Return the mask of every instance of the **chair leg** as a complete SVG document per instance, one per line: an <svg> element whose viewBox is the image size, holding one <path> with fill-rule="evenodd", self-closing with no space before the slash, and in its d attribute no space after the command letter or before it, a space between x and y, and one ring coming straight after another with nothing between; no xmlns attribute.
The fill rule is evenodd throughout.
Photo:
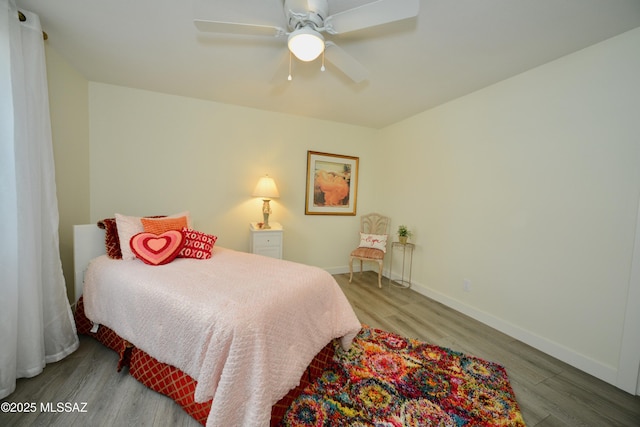
<svg viewBox="0 0 640 427"><path fill-rule="evenodd" d="M353 271L353 257L350 257L349 267L350 273L349 283L353 282L352 281Z"/></svg>
<svg viewBox="0 0 640 427"><path fill-rule="evenodd" d="M381 262L379 262L378 283L380 289L381 287L382 289L381 280L382 275L383 263Z"/></svg>

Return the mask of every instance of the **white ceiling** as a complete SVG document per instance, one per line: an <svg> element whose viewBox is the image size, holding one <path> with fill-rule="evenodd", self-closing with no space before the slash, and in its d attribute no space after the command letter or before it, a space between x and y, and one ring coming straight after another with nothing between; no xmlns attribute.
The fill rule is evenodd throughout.
<svg viewBox="0 0 640 427"><path fill-rule="evenodd" d="M330 38L369 70L369 80L356 85L329 64L325 72L320 72L320 60L311 63L293 62L293 81L287 81L288 61L286 38L280 39L199 33L192 22L194 18L278 25L283 26L282 0L16 0L18 7L37 13L49 38L48 43L88 80L263 109L376 128L380 128L565 55L640 26L640 0L421 0L419 17ZM330 13L365 3L371 0L329 0Z"/></svg>

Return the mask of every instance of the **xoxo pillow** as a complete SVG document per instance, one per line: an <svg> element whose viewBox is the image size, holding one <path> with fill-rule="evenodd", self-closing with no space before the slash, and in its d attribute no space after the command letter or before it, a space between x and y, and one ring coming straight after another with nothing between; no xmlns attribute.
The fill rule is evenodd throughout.
<svg viewBox="0 0 640 427"><path fill-rule="evenodd" d="M155 266L166 264L174 260L183 248L185 244L185 236L181 231L175 230L170 230L158 235L147 232L138 233L133 236L130 241L130 247L135 256L147 264Z"/></svg>
<svg viewBox="0 0 640 427"><path fill-rule="evenodd" d="M184 227L182 231L185 237L185 244L178 256L180 257L200 259L209 259L212 255L212 249L217 239L217 236L211 235Z"/></svg>

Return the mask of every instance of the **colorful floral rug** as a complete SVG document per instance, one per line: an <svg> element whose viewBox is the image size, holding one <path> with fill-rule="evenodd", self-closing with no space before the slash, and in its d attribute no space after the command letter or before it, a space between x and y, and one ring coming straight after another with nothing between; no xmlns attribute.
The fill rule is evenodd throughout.
<svg viewBox="0 0 640 427"><path fill-rule="evenodd" d="M347 353L337 346L333 363L316 382L307 388L293 403L285 415L281 426L365 426L388 427L413 426L525 426L524 422L505 370L502 366L441 347L410 339L388 332L364 326Z"/></svg>

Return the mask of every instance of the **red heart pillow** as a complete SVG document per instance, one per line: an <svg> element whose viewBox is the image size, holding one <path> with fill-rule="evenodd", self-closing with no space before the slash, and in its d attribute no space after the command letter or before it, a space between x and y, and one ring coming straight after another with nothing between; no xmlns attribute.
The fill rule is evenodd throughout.
<svg viewBox="0 0 640 427"><path fill-rule="evenodd" d="M178 256L185 244L185 238L183 233L178 230L170 230L158 235L146 232L139 233L133 236L130 241L130 245L131 249L136 256L147 264L156 266L169 263Z"/></svg>

